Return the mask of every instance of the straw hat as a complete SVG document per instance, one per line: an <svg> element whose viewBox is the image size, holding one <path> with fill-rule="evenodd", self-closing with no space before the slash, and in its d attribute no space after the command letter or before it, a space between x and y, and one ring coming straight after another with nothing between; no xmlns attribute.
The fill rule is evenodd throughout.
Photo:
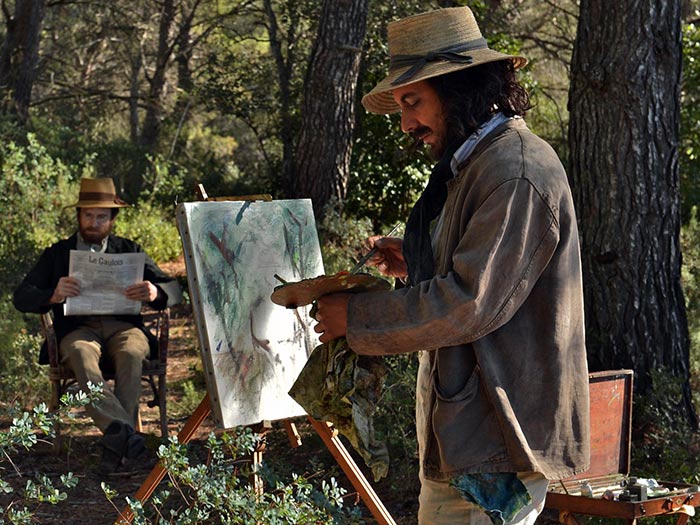
<svg viewBox="0 0 700 525"><path fill-rule="evenodd" d="M82 178L81 182L78 202L65 208L73 207L100 208L118 208L131 206L117 196L114 184L112 178Z"/></svg>
<svg viewBox="0 0 700 525"><path fill-rule="evenodd" d="M511 59L516 69L523 67L528 62L524 57L507 55L488 48L488 44L482 35L471 10L467 7L441 9L408 17L388 24L388 38L390 57L389 75L362 98L362 103L367 110L374 113L383 114L398 112L400 108L393 99L392 90L399 87L440 75L490 62Z"/></svg>

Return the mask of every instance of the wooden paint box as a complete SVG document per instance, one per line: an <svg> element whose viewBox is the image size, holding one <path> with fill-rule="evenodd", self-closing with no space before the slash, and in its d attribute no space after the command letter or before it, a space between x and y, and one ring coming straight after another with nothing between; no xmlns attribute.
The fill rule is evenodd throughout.
<svg viewBox="0 0 700 525"><path fill-rule="evenodd" d="M587 472L562 480L550 482L545 508L559 510L559 521L568 525L577 524L574 514L623 519L630 525L635 525L637 519L654 516L678 514L676 525L685 525L695 506L700 506L700 494L697 487L688 484L658 481L660 488L658 492L664 492L667 488L670 493L657 495L651 490L645 500L640 500L645 489L637 485L621 487L622 480L629 480L631 443L632 398L633 374L632 370L619 370L593 373L589 374L591 439L591 466ZM623 493L621 501L617 493L627 488L632 494ZM611 500L604 497L606 490L610 491L605 497L618 496Z"/></svg>

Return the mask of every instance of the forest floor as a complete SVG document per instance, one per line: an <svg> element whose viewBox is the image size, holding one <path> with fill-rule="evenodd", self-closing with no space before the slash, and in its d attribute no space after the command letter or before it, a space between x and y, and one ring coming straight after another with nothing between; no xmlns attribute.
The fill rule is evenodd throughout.
<svg viewBox="0 0 700 525"><path fill-rule="evenodd" d="M44 503L33 509L36 523L44 525L110 525L119 517L117 507L121 510L126 506L125 498L134 496L157 463L156 451L161 442L158 408L148 408L144 401L141 405L142 430L147 436L148 455L136 464L130 463L127 471L103 475L99 468L101 456L100 434L89 418L78 412L76 420L64 425L61 432L62 446L59 452L49 441L41 441L29 450L19 450L10 456L16 470L5 463L6 471L1 475L20 492L27 479L42 474L54 479L71 471L79 480L77 487L68 491L68 499L55 505ZM185 305L173 309L171 316L170 339L168 362L168 430L170 435L177 435L197 407L183 392L182 383L195 380L198 368L200 377L202 368L191 310ZM287 462L293 466L293 473L304 474L316 473L319 466L334 477L348 492L343 504L359 506L368 523L374 523L369 512L323 443L303 417L290 420L297 426L303 443L299 448L292 448L281 422L274 422L272 431L266 435L267 445L263 457L264 463ZM392 458L392 462L400 468L391 468L388 477L372 485L378 496L398 525L416 525L418 480L403 475L408 469L401 468L401 462L416 461L411 458ZM206 418L193 435L188 447L193 458L205 458L204 445L210 432L221 433L210 418ZM102 481L118 493L113 505L106 497L101 487ZM362 460L353 453L354 460L369 481L372 477ZM0 494L0 507L6 507L12 500L11 496ZM150 399L149 387L144 385L143 400ZM8 427L9 421L0 420L0 432Z"/></svg>

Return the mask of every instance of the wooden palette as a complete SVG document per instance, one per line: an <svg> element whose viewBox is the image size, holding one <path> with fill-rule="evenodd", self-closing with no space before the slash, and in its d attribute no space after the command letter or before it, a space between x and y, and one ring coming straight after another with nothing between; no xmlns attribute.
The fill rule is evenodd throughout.
<svg viewBox="0 0 700 525"><path fill-rule="evenodd" d="M270 298L276 304L290 308L294 308L310 304L322 296L333 293L344 292L355 293L388 290L392 287L389 282L380 278L365 273L351 274L347 272L340 272L333 275L326 275L291 283L284 284L276 287Z"/></svg>

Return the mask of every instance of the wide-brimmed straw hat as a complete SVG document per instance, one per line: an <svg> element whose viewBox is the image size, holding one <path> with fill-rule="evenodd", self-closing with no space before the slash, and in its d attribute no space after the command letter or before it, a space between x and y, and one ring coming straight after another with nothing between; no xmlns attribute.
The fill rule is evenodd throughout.
<svg viewBox="0 0 700 525"><path fill-rule="evenodd" d="M131 206L129 204L117 196L113 180L110 178L83 178L81 181L78 202L65 207L106 208L118 208Z"/></svg>
<svg viewBox="0 0 700 525"><path fill-rule="evenodd" d="M401 110L392 97L393 89L433 77L490 62L502 60L511 60L516 70L522 67L528 62L524 57L509 55L490 49L482 35L472 12L468 7L456 7L436 10L412 16L388 24L388 41L390 57L389 75L362 98L362 103L367 110L374 113L386 114Z"/></svg>

